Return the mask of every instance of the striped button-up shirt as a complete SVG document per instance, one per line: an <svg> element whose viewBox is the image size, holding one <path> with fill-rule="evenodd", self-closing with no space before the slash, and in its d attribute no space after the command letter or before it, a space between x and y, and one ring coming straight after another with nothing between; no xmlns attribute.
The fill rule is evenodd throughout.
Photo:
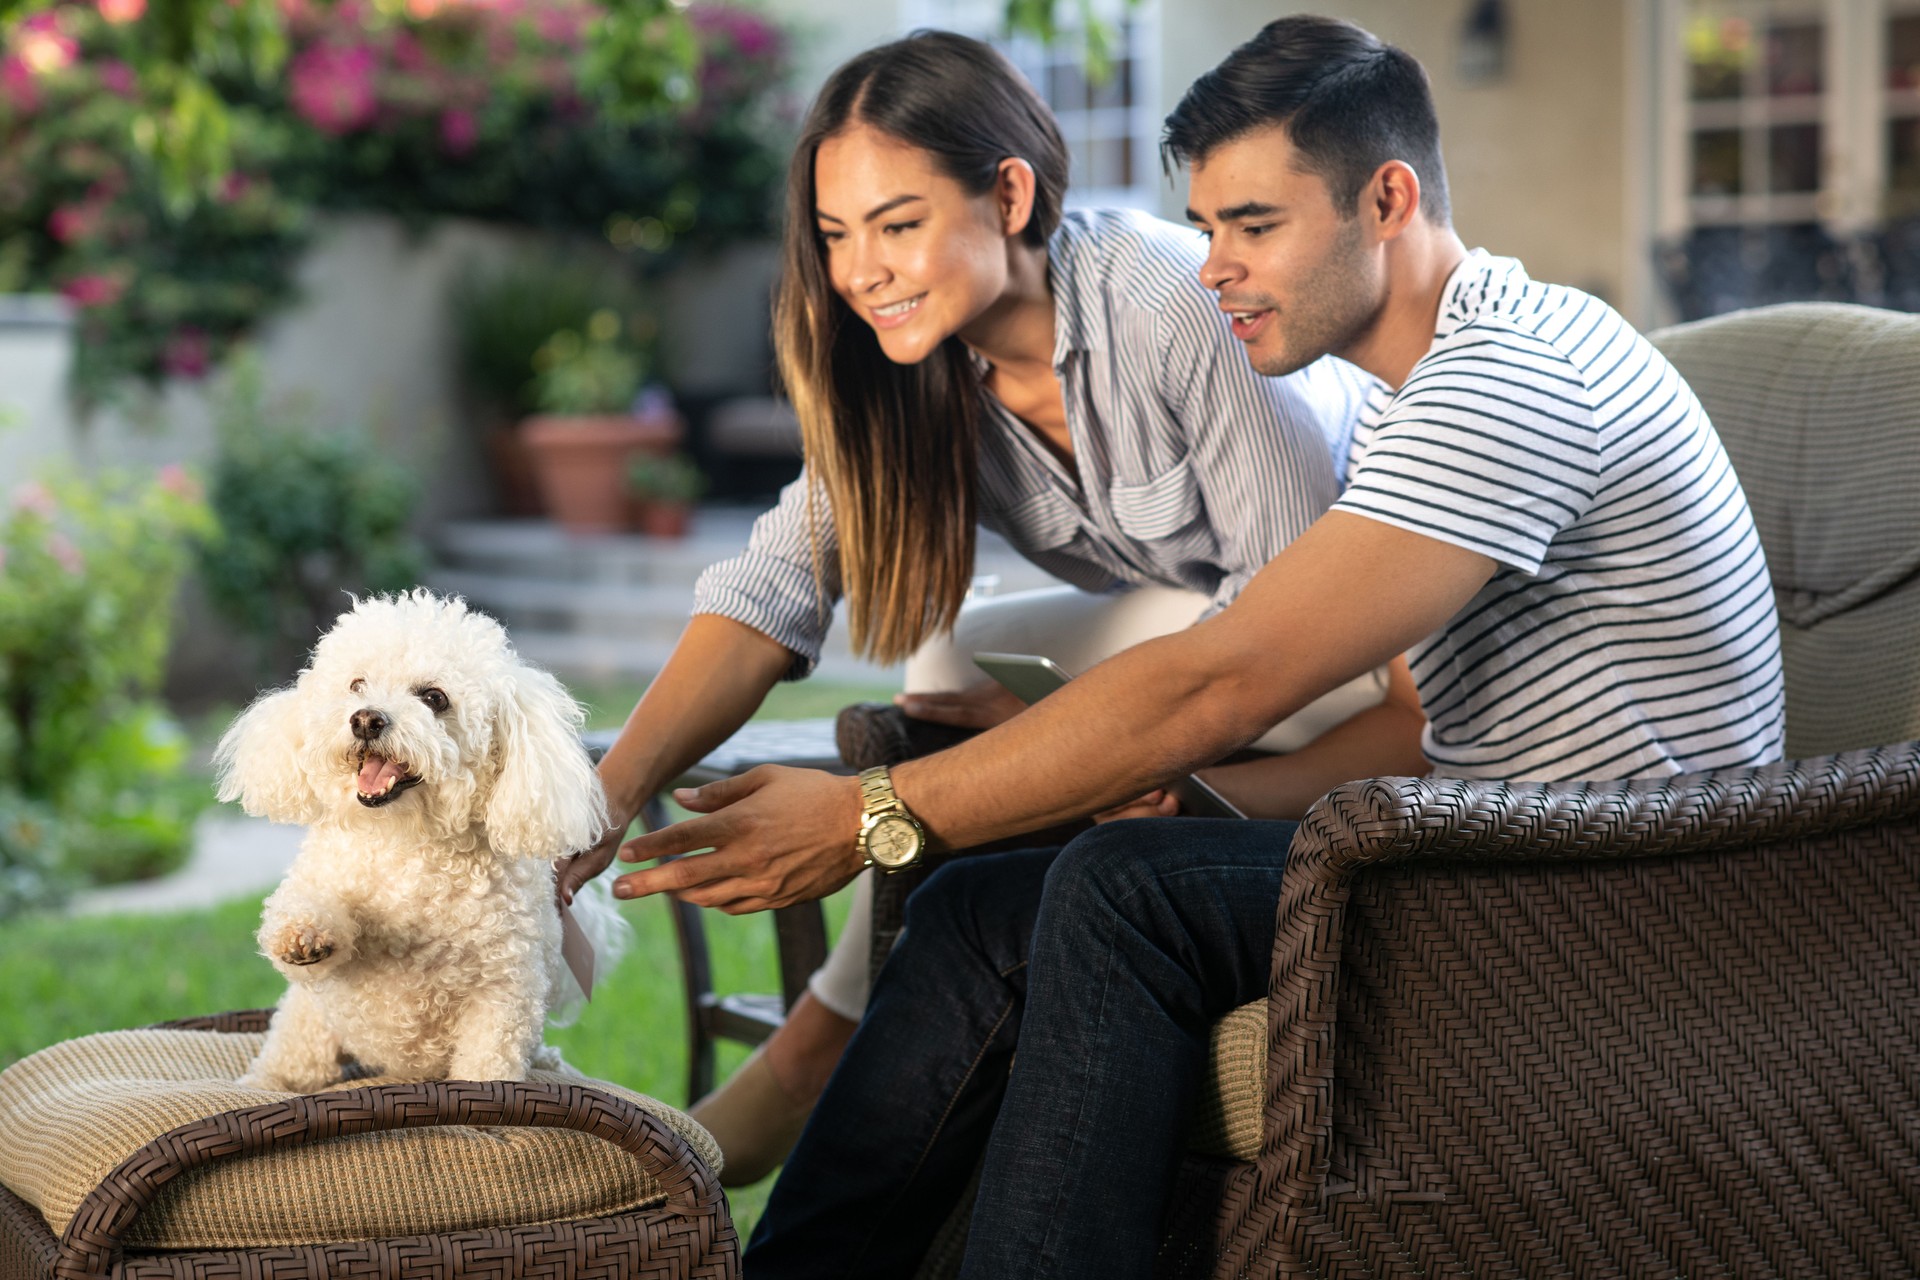
<svg viewBox="0 0 1920 1280"><path fill-rule="evenodd" d="M1337 494L1336 460L1344 461L1353 426L1372 379L1330 358L1277 380L1254 373L1211 292L1198 281L1205 248L1196 233L1131 210L1069 212L1049 243L1049 280L1055 304L1054 370L1060 382L1073 449L1072 466L1064 464L989 394L980 442L977 506L981 521L1038 566L1070 584L1095 593L1154 583L1198 589L1222 608L1268 560L1326 510ZM695 612L725 615L767 634L797 655L789 678L804 677L817 661L829 607L841 593L837 549L823 494L809 495L804 474L756 524L745 553L710 567L697 583ZM806 505L816 503L826 601L815 578Z"/></svg>

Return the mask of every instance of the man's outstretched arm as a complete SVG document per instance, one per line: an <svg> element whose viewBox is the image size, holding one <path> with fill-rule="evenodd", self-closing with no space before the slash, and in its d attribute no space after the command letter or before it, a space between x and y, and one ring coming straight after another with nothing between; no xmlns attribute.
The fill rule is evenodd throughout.
<svg viewBox="0 0 1920 1280"><path fill-rule="evenodd" d="M1226 610L1189 629L1142 643L1110 658L1013 720L937 756L908 762L893 770L896 792L938 840L958 848L1072 819L1122 801L1237 750L1329 690L1396 657L1445 623L1490 579L1496 564L1486 556L1360 516L1332 511L1269 563Z"/></svg>
<svg viewBox="0 0 1920 1280"><path fill-rule="evenodd" d="M894 790L939 843L958 849L1106 809L1237 750L1317 697L1402 653L1453 617L1494 573L1495 562L1484 555L1361 516L1335 511L1324 516L1259 572L1232 605L1204 623L1133 647L1109 659L1010 721L948 751L896 767ZM707 849L713 852L628 874L616 884L623 897L666 891L699 904L741 913L830 894L860 870L852 842L862 808L854 780L811 771L766 767L679 796L702 815L628 843L621 856L631 861Z"/></svg>

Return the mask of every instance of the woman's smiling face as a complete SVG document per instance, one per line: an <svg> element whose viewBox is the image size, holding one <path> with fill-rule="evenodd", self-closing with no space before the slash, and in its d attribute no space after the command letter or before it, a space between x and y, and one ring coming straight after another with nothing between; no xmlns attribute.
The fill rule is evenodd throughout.
<svg viewBox="0 0 1920 1280"><path fill-rule="evenodd" d="M987 311L1004 294L1009 278L1008 238L1023 227L1027 216L1007 217L994 191L972 196L957 181L940 171L928 153L858 122L820 142L814 158L815 220L831 285L848 306L873 328L884 354L897 364L917 364Z"/></svg>

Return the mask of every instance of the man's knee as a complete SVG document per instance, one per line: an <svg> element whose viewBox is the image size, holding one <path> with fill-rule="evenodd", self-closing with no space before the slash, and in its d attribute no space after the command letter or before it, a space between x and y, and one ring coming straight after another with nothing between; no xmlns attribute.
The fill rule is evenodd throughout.
<svg viewBox="0 0 1920 1280"><path fill-rule="evenodd" d="M1048 872L1044 901L1049 909L1119 911L1136 896L1143 885L1151 881L1164 856L1169 831L1166 819L1144 818L1100 824L1074 838L1064 847Z"/></svg>

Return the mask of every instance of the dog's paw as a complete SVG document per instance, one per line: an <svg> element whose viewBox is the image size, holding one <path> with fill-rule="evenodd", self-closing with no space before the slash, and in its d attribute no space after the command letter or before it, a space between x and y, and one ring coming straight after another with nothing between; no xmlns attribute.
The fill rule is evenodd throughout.
<svg viewBox="0 0 1920 1280"><path fill-rule="evenodd" d="M288 922L275 931L271 938L265 940L263 949L282 964L297 968L305 968L322 963L334 955L337 948L333 935L323 927L306 922Z"/></svg>

